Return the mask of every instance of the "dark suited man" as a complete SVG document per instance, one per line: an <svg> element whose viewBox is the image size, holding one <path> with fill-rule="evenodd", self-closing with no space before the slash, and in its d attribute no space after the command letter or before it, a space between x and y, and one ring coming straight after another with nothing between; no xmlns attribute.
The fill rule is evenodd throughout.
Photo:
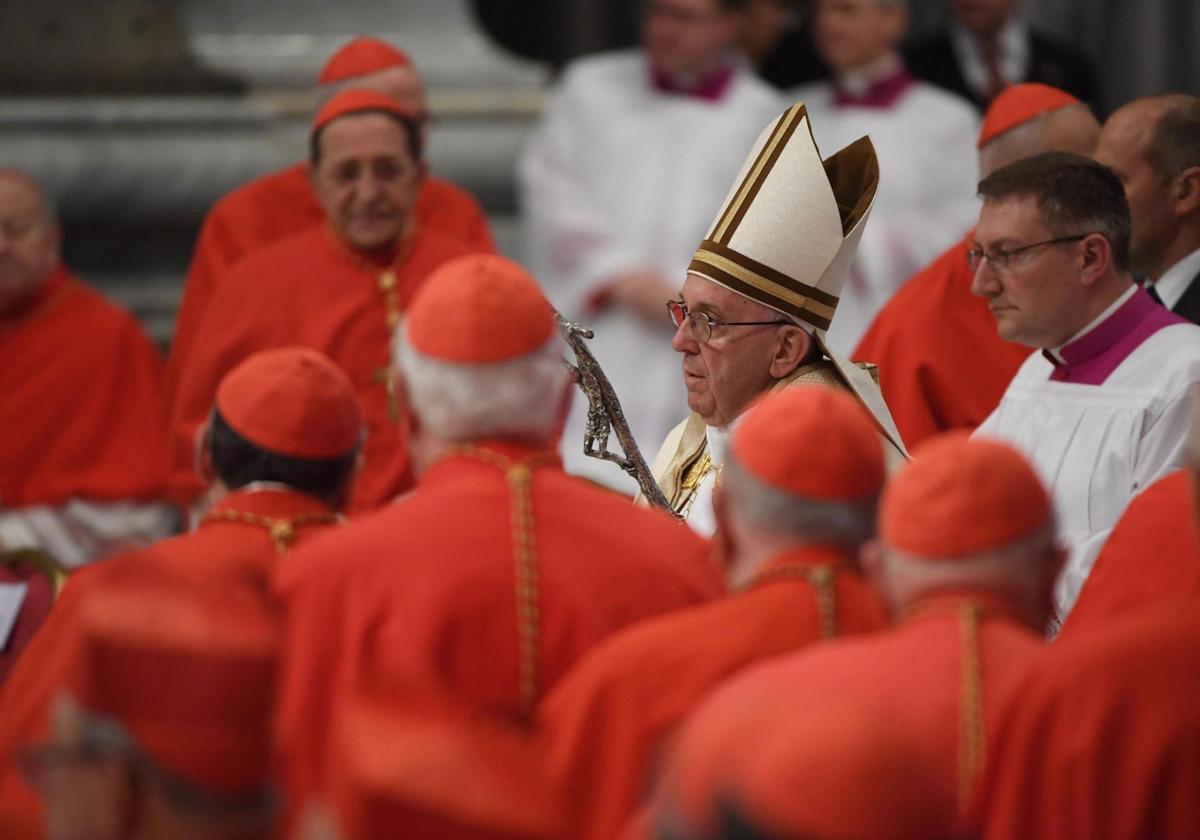
<svg viewBox="0 0 1200 840"><path fill-rule="evenodd" d="M1091 61L1082 53L1064 43L1053 40L1033 30L1021 16L1019 0L948 0L953 19L949 26L915 43L905 51L905 61L914 75L968 98L983 111L1003 86L1026 82L1040 82L1064 90L1089 104L1095 104L1095 74Z"/></svg>
<svg viewBox="0 0 1200 840"><path fill-rule="evenodd" d="M1171 310L1195 323L1200 323L1200 98L1177 93L1134 100L1116 111L1103 126L1095 158L1115 171L1124 187L1132 215L1131 261L1134 272L1145 277L1148 291Z"/></svg>

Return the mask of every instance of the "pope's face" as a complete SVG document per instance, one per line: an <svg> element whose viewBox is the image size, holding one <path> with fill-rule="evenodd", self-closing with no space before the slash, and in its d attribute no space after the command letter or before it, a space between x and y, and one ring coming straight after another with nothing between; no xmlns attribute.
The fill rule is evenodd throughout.
<svg viewBox="0 0 1200 840"><path fill-rule="evenodd" d="M17 174L0 173L0 314L18 304L38 289L58 263L59 232L56 224L51 220L35 185L25 177Z"/></svg>
<svg viewBox="0 0 1200 840"><path fill-rule="evenodd" d="M834 69L842 72L855 70L879 59L895 46L904 35L907 19L903 4L881 3L876 0L817 0L813 8L813 44L824 60Z"/></svg>
<svg viewBox="0 0 1200 840"><path fill-rule="evenodd" d="M366 253L392 248L409 231L413 208L423 173L423 166L411 156L402 126L388 116L376 112L339 117L325 127L320 136L320 158L311 173L314 189L335 232L352 248Z"/></svg>
<svg viewBox="0 0 1200 840"><path fill-rule="evenodd" d="M1068 242L1032 248L1013 255L1007 267L998 269L985 259L976 269L971 292L986 299L996 321L999 335L1006 340L1037 348L1050 348L1062 344L1086 324L1077 323L1086 304L1081 298L1076 256L1080 242ZM974 233L975 247L990 252L1001 249L1011 250L1057 237L1044 224L1035 198L1030 195L985 201Z"/></svg>
<svg viewBox="0 0 1200 840"><path fill-rule="evenodd" d="M769 370L777 345L779 333L775 326L748 326L714 327L711 338L705 342L699 342L686 319L677 329L671 347L682 355L682 367L689 408L698 413L707 425L726 426L742 413L755 397L767 390L775 382ZM691 312L707 312L726 322L772 320L780 316L765 307L704 278L689 274L680 296Z"/></svg>
<svg viewBox="0 0 1200 840"><path fill-rule="evenodd" d="M1176 234L1179 222L1171 211L1171 182L1165 182L1157 175L1146 156L1153 130L1154 116L1146 109L1134 106L1143 103L1136 103L1115 113L1103 126L1095 155L1097 161L1113 169L1122 183L1130 208L1132 225L1130 245L1130 254L1133 270L1156 280L1164 268L1162 264L1165 251Z"/></svg>

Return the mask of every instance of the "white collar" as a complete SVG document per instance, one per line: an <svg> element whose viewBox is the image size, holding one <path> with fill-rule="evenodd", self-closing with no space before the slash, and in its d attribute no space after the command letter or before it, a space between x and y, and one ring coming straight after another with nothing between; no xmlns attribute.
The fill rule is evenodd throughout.
<svg viewBox="0 0 1200 840"><path fill-rule="evenodd" d="M894 51L890 51L882 56L866 65L838 75L838 84L845 92L854 96L862 96L870 89L871 85L896 73L903 68L903 62L899 54Z"/></svg>
<svg viewBox="0 0 1200 840"><path fill-rule="evenodd" d="M722 465L726 459L731 438L733 424L729 427L706 426L706 435L708 446L708 451L711 462L714 466Z"/></svg>
<svg viewBox="0 0 1200 840"><path fill-rule="evenodd" d="M1080 331L1061 344L1046 351L1061 364L1066 364L1061 354L1062 348L1082 338L1103 323L1140 290L1136 284L1131 284L1129 288L1104 310L1100 315Z"/></svg>
<svg viewBox="0 0 1200 840"><path fill-rule="evenodd" d="M1200 274L1200 248L1174 264L1152 285L1165 306L1169 309L1173 309L1194 279Z"/></svg>

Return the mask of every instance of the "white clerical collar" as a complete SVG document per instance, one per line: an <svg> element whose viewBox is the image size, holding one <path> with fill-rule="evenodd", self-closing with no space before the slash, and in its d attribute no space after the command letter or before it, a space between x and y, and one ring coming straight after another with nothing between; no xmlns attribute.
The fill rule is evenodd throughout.
<svg viewBox="0 0 1200 840"><path fill-rule="evenodd" d="M873 84L894 74L903 69L903 62L899 54L893 51L889 52L866 65L844 73L838 74L838 86L847 93L853 96L864 96Z"/></svg>
<svg viewBox="0 0 1200 840"><path fill-rule="evenodd" d="M1131 284L1129 288L1120 296L1095 319L1080 331L1061 344L1052 348L1048 348L1045 352L1054 358L1058 364L1067 364L1061 353L1062 348L1082 338L1108 319L1125 303L1139 291L1139 287L1135 284Z"/></svg>
<svg viewBox="0 0 1200 840"><path fill-rule="evenodd" d="M1164 306L1169 309L1173 309L1188 288L1193 279L1200 275L1200 248L1171 266L1153 285Z"/></svg>
<svg viewBox="0 0 1200 840"><path fill-rule="evenodd" d="M1030 58L1030 41L1028 27L1020 15L1012 15L995 37L999 51L1000 73L1007 82L1015 84L1024 80L1028 74ZM981 38L962 25L955 24L950 27L951 42L968 86L976 92L986 92L991 84L990 75L982 54L982 43Z"/></svg>
<svg viewBox="0 0 1200 840"><path fill-rule="evenodd" d="M732 433L732 427L737 423L736 419L730 427L706 426L706 433L709 457L714 466L721 466L726 460Z"/></svg>

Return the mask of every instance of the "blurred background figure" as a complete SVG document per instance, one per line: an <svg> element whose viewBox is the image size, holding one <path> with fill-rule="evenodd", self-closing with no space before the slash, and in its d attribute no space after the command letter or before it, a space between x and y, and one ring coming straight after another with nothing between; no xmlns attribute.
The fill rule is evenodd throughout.
<svg viewBox="0 0 1200 840"><path fill-rule="evenodd" d="M135 548L171 534L178 516L165 500L166 456L160 391L162 374L161 358L133 318L82 283L63 265L60 255L61 233L55 208L38 183L22 170L0 168L0 366L0 564L5 564L5 554L28 548L42 553L63 567L74 568L117 550Z"/></svg>
<svg viewBox="0 0 1200 840"><path fill-rule="evenodd" d="M656 445L682 417L683 396L665 303L679 291L690 257L762 125L784 110L775 92L748 71L733 53L744 20L746 0L650 0L645 11L641 49L585 58L567 68L538 129L522 156L518 172L528 237L528 261L554 304L569 318L582 321L597 332L591 349L614 383L633 433L644 449ZM566 468L631 492L636 488L624 473L581 455L586 405L581 399L572 411L563 439Z"/></svg>
<svg viewBox="0 0 1200 840"><path fill-rule="evenodd" d="M1069 42L1049 37L1031 25L1023 15L1020 0L949 0L952 21L948 26L917 41L906 52L906 61L915 75L971 100L982 110L1008 85L1034 81L1060 88L1089 104L1096 104L1096 89L1092 62Z"/></svg>
<svg viewBox="0 0 1200 840"><path fill-rule="evenodd" d="M777 88L784 90L827 76L828 69L813 47L811 35L810 0L750 0L747 6L746 19L738 44L741 51L763 79Z"/></svg>
<svg viewBox="0 0 1200 840"><path fill-rule="evenodd" d="M300 162L250 181L220 199L207 215L195 247L175 327L167 369L166 398L169 405L174 401L180 376L204 312L213 295L217 281L248 253L325 222L325 212L310 180L309 167ZM380 39L356 37L328 59L317 80L322 103L347 86L377 91L395 99L422 128L422 164L427 146L429 111L422 79L408 55ZM467 192L426 172L421 181L413 209L418 225L430 226L481 251L495 250L482 209Z"/></svg>
<svg viewBox="0 0 1200 840"><path fill-rule="evenodd" d="M813 35L817 50L833 71L833 79L796 88L788 96L806 102L819 148L827 155L867 134L876 148L881 175L878 193L829 334L831 348L845 355L853 350L875 316L905 280L945 249L972 223L977 205L974 195L978 167L972 151L979 127L978 115L958 97L911 77L897 48L908 27L907 7L901 0L816 0L813 6Z"/></svg>
<svg viewBox="0 0 1200 840"><path fill-rule="evenodd" d="M1200 98L1191 95L1173 94L1136 100L1120 108L1106 121L1096 153L1097 160L1114 170L1123 183L1132 218L1130 250L1132 272L1145 278L1150 294L1175 313L1200 324Z"/></svg>

